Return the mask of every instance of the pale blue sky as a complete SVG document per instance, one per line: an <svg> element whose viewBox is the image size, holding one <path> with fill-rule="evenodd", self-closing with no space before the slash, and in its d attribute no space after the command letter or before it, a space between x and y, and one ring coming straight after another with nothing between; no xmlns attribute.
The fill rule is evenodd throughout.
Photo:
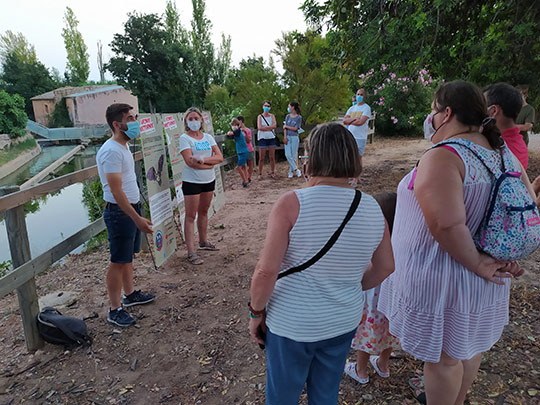
<svg viewBox="0 0 540 405"><path fill-rule="evenodd" d="M166 0L134 0L127 2L98 0L88 1L51 0L47 2L35 0L17 0L15 7L13 0L0 0L0 4L3 11L0 15L0 33L7 30L22 32L35 47L38 58L49 68L56 67L62 74L65 68L66 56L61 31L64 25L63 16L66 5L71 7L80 22L79 27L87 46L90 57L90 80L99 80L96 60L97 52L97 41L101 40L104 46L103 51L105 62L112 55L108 46L115 33L123 32L123 25L127 18L127 13L132 11L162 14L165 8ZM304 31L306 27L302 14L298 7L302 4L302 0L274 0L270 1L254 0L206 0L206 14L212 22L212 37L215 44L219 44L222 32L231 36L233 65L237 65L240 60L254 54L262 56L267 60L274 45L274 41L281 37L281 32L296 30ZM191 0L176 0L184 26L189 28L192 13Z"/></svg>

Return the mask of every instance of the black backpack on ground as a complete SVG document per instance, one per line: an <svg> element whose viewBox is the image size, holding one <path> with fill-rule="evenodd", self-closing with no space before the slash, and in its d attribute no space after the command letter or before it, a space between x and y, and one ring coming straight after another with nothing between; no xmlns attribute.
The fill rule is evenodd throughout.
<svg viewBox="0 0 540 405"><path fill-rule="evenodd" d="M86 324L82 319L72 318L64 316L57 310L51 307L46 307L37 315L38 330L43 339L48 342L54 344L58 344L66 346L88 346L92 344L92 339L88 334Z"/></svg>

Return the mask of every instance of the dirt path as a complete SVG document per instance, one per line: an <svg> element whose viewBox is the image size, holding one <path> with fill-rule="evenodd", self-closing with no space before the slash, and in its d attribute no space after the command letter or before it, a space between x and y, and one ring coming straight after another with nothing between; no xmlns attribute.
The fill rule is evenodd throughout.
<svg viewBox="0 0 540 405"><path fill-rule="evenodd" d="M86 321L95 340L91 348L65 351L60 347L49 345L34 355L26 354L15 294L0 300L0 404L30 403L109 404L264 404L264 354L248 337L246 304L250 279L264 236L267 217L272 204L285 190L301 186L303 179L286 179L285 162L278 164L279 179L254 182L249 191L241 188L236 174L227 175L227 204L210 222L210 239L220 245L220 252L204 252L205 265L196 267L187 264L183 247L158 271L154 270L149 255L141 255L135 260L137 286L157 293L156 303L133 310L139 326L121 330L106 323L106 295L104 277L108 262L107 248L102 247L91 253L70 257L66 263L37 278L40 296L57 291L75 291L78 295L77 301L62 311L69 316L86 317L96 312L98 317ZM513 289L510 322L500 342L485 356L480 375L470 395L470 404L539 404L540 388L540 303L538 267L540 256L538 252L522 264L529 271L528 282L516 283ZM362 189L370 193L394 189L401 178L410 170L429 144L423 140L391 140L377 139L375 144L368 145L362 178ZM386 381L370 374L372 381L364 388L345 377L341 385L340 403L415 404L407 380L421 364L403 352L397 352L392 364L392 377ZM530 177L540 174L540 154L534 153L531 160Z"/></svg>

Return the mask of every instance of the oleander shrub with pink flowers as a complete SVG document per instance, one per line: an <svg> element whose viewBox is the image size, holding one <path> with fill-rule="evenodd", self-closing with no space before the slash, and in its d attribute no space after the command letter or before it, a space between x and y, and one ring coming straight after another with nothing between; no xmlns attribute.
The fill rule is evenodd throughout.
<svg viewBox="0 0 540 405"><path fill-rule="evenodd" d="M376 135L381 136L422 136L425 117L429 114L433 95L438 84L431 76L426 69L422 69L414 75L401 75L394 73L388 65L383 64L377 69L373 69L359 76L360 84L365 90L367 104L371 107L372 112L376 117L375 123Z"/></svg>

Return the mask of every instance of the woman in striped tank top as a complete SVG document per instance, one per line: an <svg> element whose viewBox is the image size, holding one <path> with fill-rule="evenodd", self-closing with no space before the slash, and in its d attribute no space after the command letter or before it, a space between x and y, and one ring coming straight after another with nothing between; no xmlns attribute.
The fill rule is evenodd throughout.
<svg viewBox="0 0 540 405"><path fill-rule="evenodd" d="M522 275L517 263L502 263L478 251L472 239L484 216L491 192L493 179L482 163L463 145L444 145L430 150L423 155L417 167L402 180L398 187L398 195L392 242L396 265L395 272L382 285L378 308L389 320L391 333L399 338L403 349L424 362L424 380L428 404L446 405L463 404L468 390L476 376L483 353L497 342L508 319L510 277ZM480 90L474 85L460 80L442 85L436 93L431 112L425 124L425 134L434 144L452 138L460 138L477 145L486 154L500 164L500 149L506 147L493 120L488 119L486 102Z"/></svg>
<svg viewBox="0 0 540 405"><path fill-rule="evenodd" d="M266 344L267 372L266 405L297 405L303 388L306 383L309 403L330 405L337 403L339 386L350 345L356 329L361 320L364 296L363 291L375 287L393 271L393 259L388 228L378 204L370 195L363 194L357 208L335 243L326 254L308 268L277 280L279 273L303 264L316 255L341 225L357 192L348 183L349 178L359 176L361 169L361 162L354 137L344 126L334 123L320 125L310 134L306 146L309 156L307 172L310 177L307 187L286 193L276 202L269 216L265 243L251 282L250 327L251 337L260 344Z"/></svg>

